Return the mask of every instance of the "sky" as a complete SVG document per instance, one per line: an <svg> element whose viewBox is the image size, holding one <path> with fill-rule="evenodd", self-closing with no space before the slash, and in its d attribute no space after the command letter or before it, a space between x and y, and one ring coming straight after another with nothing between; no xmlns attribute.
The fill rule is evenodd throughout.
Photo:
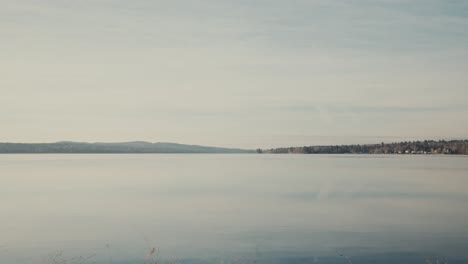
<svg viewBox="0 0 468 264"><path fill-rule="evenodd" d="M468 138L468 1L460 0L231 0L187 0L183 1L129 0L0 0L0 142L52 142L65 140L95 142L135 141L168 142L246 148L312 145L389 142L407 140Z"/></svg>

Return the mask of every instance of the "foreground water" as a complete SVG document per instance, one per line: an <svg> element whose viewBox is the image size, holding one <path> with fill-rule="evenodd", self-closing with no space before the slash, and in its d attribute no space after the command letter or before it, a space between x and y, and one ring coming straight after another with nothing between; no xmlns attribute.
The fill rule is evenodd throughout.
<svg viewBox="0 0 468 264"><path fill-rule="evenodd" d="M447 257L450 263L468 263L468 157L451 156L283 155L161 155L88 155L73 155L0 155L0 264L51 263L69 259L68 263L140 263L151 248L156 247L161 259L175 259L179 262L204 263L347 263L346 256L354 263L424 263L424 257Z"/></svg>

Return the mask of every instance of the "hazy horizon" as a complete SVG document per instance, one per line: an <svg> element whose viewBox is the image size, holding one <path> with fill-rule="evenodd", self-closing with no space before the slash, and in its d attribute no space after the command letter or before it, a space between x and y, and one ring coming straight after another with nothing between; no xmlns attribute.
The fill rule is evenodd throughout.
<svg viewBox="0 0 468 264"><path fill-rule="evenodd" d="M221 148L230 148L235 149L238 147L234 147L219 145L203 145L195 143L177 142L151 141L136 140L120 141L95 141L91 142L85 141L59 140L55 141L45 142L4 142L0 141L0 143L17 144L50 144L67 142L74 143L97 144L110 144L129 143L140 142L154 144L174 144L192 146L212 147ZM346 143L335 143L321 144L325 146L336 145L353 145L357 144L366 145L370 145L384 143L388 144L393 143L398 143L408 141L423 141L427 140L432 141L447 140L445 141L456 140L468 140L465 138L443 138L439 139L409 139L397 141L389 141L367 142L359 142L361 141ZM284 148L291 147L316 146L320 146L321 145L306 144L302 145L279 145L268 147L262 149ZM254 150L260 148L255 146L251 146L249 147L239 147L238 149L250 150Z"/></svg>
<svg viewBox="0 0 468 264"><path fill-rule="evenodd" d="M14 1L0 0L0 30L2 34L0 62L0 121L2 125L1 142L48 142L63 141L108 142L145 141L241 148L262 148L313 145L378 143L410 140L466 138L468 115L468 2L433 0L394 1L386 0L246 1L148 1L99 0L71 1L47 0L42 1L22 0Z"/></svg>

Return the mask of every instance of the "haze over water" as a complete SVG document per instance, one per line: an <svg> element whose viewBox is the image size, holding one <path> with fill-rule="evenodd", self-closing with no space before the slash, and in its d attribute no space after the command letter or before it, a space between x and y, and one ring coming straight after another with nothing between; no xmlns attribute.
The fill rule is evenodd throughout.
<svg viewBox="0 0 468 264"><path fill-rule="evenodd" d="M343 262L339 254L353 257L353 263L370 263L366 256L372 256L374 263L388 263L391 256L399 256L402 264L407 259L420 259L419 263L424 263L422 256L447 256L453 264L468 258L468 206L468 156L296 155L201 155L159 154L137 155L133 154L105 155L0 155L0 207L1 211L0 240L0 264L47 263L47 256L60 250L68 257L97 255L93 258L99 263L109 263L109 255L114 263L141 263L148 249L154 246L159 249L162 258L190 259L214 263L239 257L256 258L259 263L285 258L298 259L304 258L319 263Z"/></svg>

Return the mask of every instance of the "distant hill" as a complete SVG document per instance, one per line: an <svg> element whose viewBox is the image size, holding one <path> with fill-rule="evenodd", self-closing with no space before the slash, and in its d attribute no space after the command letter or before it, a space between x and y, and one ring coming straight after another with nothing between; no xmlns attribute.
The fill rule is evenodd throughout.
<svg viewBox="0 0 468 264"><path fill-rule="evenodd" d="M161 142L155 143L139 141L116 143L102 143L98 142L94 143L74 142L62 141L64 142L48 143L0 143L0 153L255 153L255 150L250 150L226 148L191 145L178 144L176 143L167 143Z"/></svg>
<svg viewBox="0 0 468 264"><path fill-rule="evenodd" d="M310 154L443 154L468 155L468 140L452 140L448 141L442 140L437 141L431 140L426 140L422 141L412 141L393 143L367 144L365 145L339 145L317 146L291 147L284 148L266 149L264 150L258 148L257 153L276 153L280 154L285 153Z"/></svg>

